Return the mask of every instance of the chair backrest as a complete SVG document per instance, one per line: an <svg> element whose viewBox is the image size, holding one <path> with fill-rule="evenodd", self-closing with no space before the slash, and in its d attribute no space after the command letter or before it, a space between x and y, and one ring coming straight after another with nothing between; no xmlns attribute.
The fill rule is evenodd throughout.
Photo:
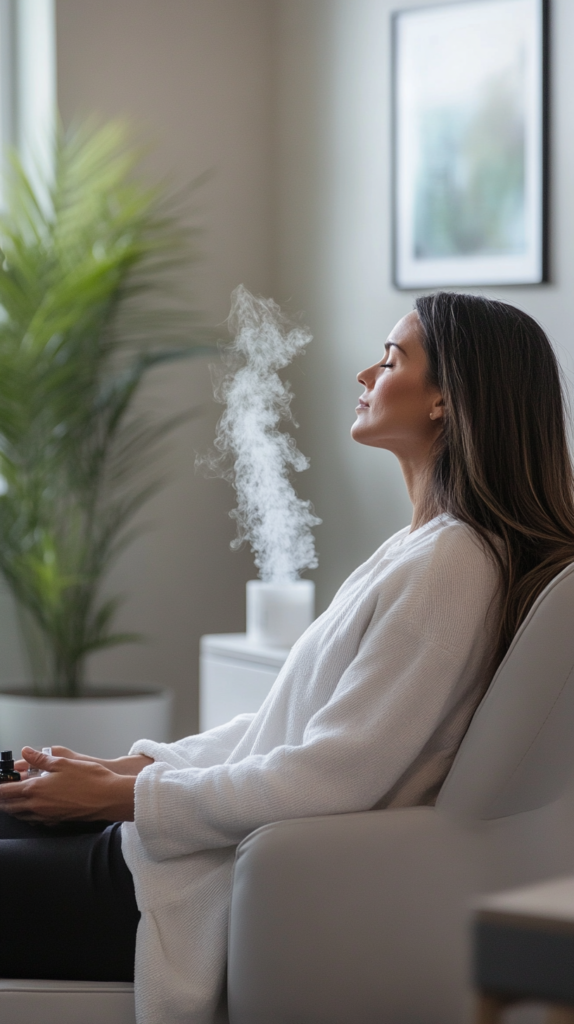
<svg viewBox="0 0 574 1024"><path fill-rule="evenodd" d="M541 807L559 797L574 775L574 567L573 563L555 577L536 601L515 637L472 721L437 800L443 810L483 819L497 818Z"/></svg>

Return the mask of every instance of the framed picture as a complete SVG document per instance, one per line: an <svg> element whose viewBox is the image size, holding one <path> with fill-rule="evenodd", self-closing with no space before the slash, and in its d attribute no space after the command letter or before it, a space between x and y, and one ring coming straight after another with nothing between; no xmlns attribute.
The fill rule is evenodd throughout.
<svg viewBox="0 0 574 1024"><path fill-rule="evenodd" d="M546 0L462 0L458 2L396 12L393 16L394 188L394 274L396 287L407 289L454 285L500 285L540 283L546 279Z"/></svg>

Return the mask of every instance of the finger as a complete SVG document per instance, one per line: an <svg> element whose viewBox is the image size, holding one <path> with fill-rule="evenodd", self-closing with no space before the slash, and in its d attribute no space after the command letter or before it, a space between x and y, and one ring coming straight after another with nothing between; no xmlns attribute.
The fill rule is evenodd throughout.
<svg viewBox="0 0 574 1024"><path fill-rule="evenodd" d="M25 761L23 760L19 762L15 762L15 770L19 772L21 781L28 781L38 777L44 772L39 769L34 768L33 773L31 770L31 766Z"/></svg>
<svg viewBox="0 0 574 1024"><path fill-rule="evenodd" d="M15 761L14 766L16 771L21 773L25 773L28 769L30 767L30 763L23 758Z"/></svg>
<svg viewBox="0 0 574 1024"><path fill-rule="evenodd" d="M32 811L27 807L20 809L10 809L9 815L18 819L38 824L42 824L49 827L55 827L61 820L55 817L50 817Z"/></svg>
<svg viewBox="0 0 574 1024"><path fill-rule="evenodd" d="M34 779L25 782L0 785L0 809L13 816L27 820L43 821L58 820L58 815L53 813L50 809L43 806L45 802L44 785L44 780Z"/></svg>
<svg viewBox="0 0 574 1024"><path fill-rule="evenodd" d="M29 787L39 780L27 780L20 782L7 783L0 786L0 807L7 809L8 806L12 806L18 801L24 799L29 799L31 794Z"/></svg>
<svg viewBox="0 0 574 1024"><path fill-rule="evenodd" d="M41 824L48 827L55 826L60 823L57 821L52 822L37 815L31 814L14 814L13 816L19 820L25 821L32 824Z"/></svg>
<svg viewBox="0 0 574 1024"><path fill-rule="evenodd" d="M68 748L62 747L50 748L52 747L43 747L41 753L61 757L72 758L76 756L73 751L68 750ZM26 773L31 766L37 771L41 770L37 765L33 765L23 757L15 762L15 769L21 773ZM24 747L23 750L36 750L36 748L32 748ZM35 751L39 754L41 752Z"/></svg>
<svg viewBox="0 0 574 1024"><path fill-rule="evenodd" d="M27 816L38 813L36 809L31 808L27 801L20 800L12 802L9 806L4 809L6 813L12 816L23 816L24 814Z"/></svg>
<svg viewBox="0 0 574 1024"><path fill-rule="evenodd" d="M28 818L31 815L37 815L40 809L32 805L28 799L17 797L19 798L8 800L0 800L0 810L11 816L22 817Z"/></svg>
<svg viewBox="0 0 574 1024"><path fill-rule="evenodd" d="M54 756L62 757L68 760L74 760L92 763L100 763L101 759L96 757L72 750L68 748L60 746L55 746L51 748Z"/></svg>
<svg viewBox="0 0 574 1024"><path fill-rule="evenodd" d="M28 764L32 766L48 772L57 770L61 765L61 759L52 755L42 753L31 747L26 746L22 748L22 756Z"/></svg>

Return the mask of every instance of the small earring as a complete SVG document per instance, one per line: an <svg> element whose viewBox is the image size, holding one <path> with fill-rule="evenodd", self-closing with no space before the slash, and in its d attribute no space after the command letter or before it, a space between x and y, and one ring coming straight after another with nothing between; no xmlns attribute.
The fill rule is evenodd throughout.
<svg viewBox="0 0 574 1024"><path fill-rule="evenodd" d="M434 419L434 415L432 412L430 415L431 420L432 419Z"/></svg>

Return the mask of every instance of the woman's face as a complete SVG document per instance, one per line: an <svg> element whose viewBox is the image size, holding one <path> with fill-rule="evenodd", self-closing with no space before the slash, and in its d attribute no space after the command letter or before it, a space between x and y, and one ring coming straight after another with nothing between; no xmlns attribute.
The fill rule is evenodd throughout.
<svg viewBox="0 0 574 1024"><path fill-rule="evenodd" d="M440 432L444 406L439 390L427 382L427 358L421 342L422 327L417 313L413 311L401 319L390 334L385 346L385 358L357 375L358 381L365 387L357 408L357 418L351 430L352 437L360 443L390 450L400 458L409 459L428 455L437 436Z"/></svg>

